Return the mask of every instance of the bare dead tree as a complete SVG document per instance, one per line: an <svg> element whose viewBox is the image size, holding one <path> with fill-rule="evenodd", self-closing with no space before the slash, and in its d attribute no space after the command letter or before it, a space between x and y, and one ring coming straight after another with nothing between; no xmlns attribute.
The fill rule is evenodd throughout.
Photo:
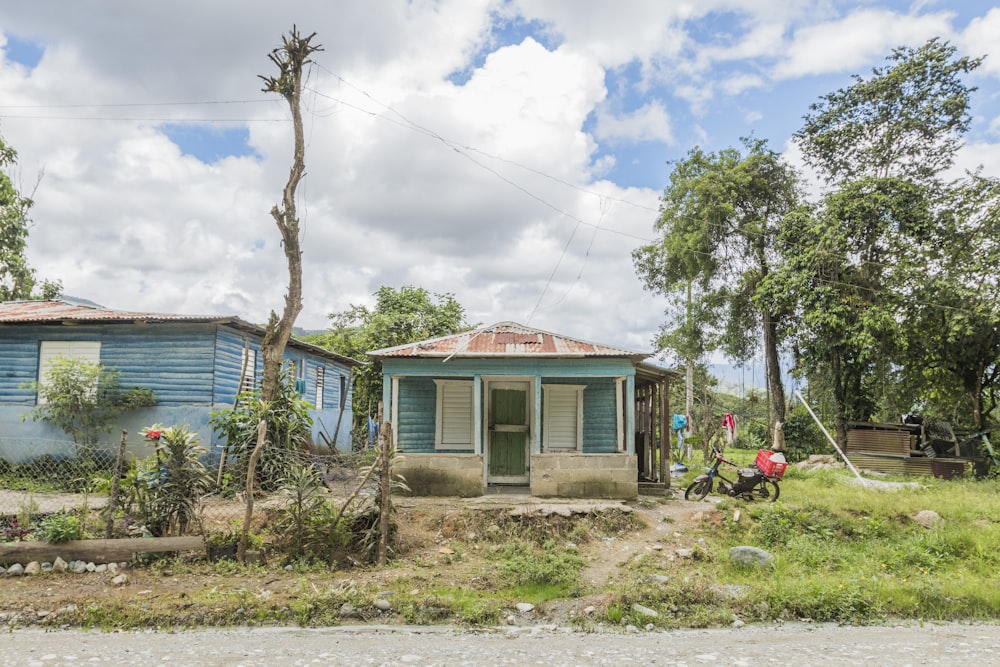
<svg viewBox="0 0 1000 667"><path fill-rule="evenodd" d="M289 281L282 317L271 311L262 344L263 368L261 399L270 403L276 398L283 356L296 318L302 308L302 263L296 203L296 190L305 173L305 144L300 104L303 70L311 61L310 56L323 48L310 43L316 33L303 37L294 25L290 34L282 39L284 43L269 54L269 58L278 68L278 76L258 76L266 83L262 91L278 93L287 101L292 115L294 136L294 149L293 162L280 205L276 205L270 210L279 230L288 267Z"/></svg>

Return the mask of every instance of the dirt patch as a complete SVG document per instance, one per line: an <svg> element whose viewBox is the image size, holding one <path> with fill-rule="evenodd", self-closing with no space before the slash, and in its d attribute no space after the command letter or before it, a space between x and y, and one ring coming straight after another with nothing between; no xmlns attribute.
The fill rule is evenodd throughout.
<svg viewBox="0 0 1000 667"><path fill-rule="evenodd" d="M105 605L120 606L123 617L132 609L143 609L145 617L162 618L164 625L228 624L239 621L226 617L239 609L239 601L249 595L275 609L294 609L305 595L319 595L329 591L350 591L409 590L420 594L434 588L465 589L479 587L493 565L486 557L487 544L501 542L506 531L536 531L563 545L574 542L585 563L581 578L583 596L546 603L537 616L549 622L563 623L592 606L599 609L605 605L602 591L630 572L631 567L646 557L645 569L669 576L671 563L696 545L699 524L715 525L723 519L710 502L689 503L673 494L663 497L642 498L639 502L546 500L522 496L466 499L448 498L400 498L395 502L398 520L397 556L389 568L359 568L337 571L287 571L276 561L251 570L221 568L182 560L127 569L128 583L115 586L111 573L53 574L4 578L4 585L0 587L0 614L48 626L86 622L86 611L97 598ZM276 617L276 622L295 623L294 617ZM398 617L386 616L382 622L400 621ZM330 603L342 599L330 592ZM483 531L499 531L501 535L485 535Z"/></svg>

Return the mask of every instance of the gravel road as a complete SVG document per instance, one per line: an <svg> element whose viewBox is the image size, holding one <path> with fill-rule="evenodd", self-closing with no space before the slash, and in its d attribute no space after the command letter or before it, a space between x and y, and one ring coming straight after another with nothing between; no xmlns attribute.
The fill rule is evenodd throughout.
<svg viewBox="0 0 1000 667"><path fill-rule="evenodd" d="M539 627L477 632L431 627L361 627L316 629L264 628L211 631L108 633L73 631L16 630L0 636L0 666L49 667L74 665L150 665L234 667L305 665L452 667L488 665L528 667L666 665L887 665L1000 665L1000 626L971 624L913 624L873 627L845 627L821 624L789 624L778 626L622 634L577 632L564 629Z"/></svg>

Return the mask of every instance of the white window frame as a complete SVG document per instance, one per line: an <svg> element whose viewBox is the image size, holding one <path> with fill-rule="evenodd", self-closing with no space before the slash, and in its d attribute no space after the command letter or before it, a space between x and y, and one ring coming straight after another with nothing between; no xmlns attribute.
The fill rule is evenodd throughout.
<svg viewBox="0 0 1000 667"><path fill-rule="evenodd" d="M58 359L77 359L96 364L100 364L101 341L75 341L53 340L41 340L39 346L38 369L38 380L39 384L45 384L47 375ZM44 398L39 394L36 399L38 404L44 404ZM90 388L96 393L97 386Z"/></svg>
<svg viewBox="0 0 1000 667"><path fill-rule="evenodd" d="M243 347L241 355L240 366L242 374L238 383L237 393L253 392L256 384L256 363L257 353L256 349L248 347Z"/></svg>
<svg viewBox="0 0 1000 667"><path fill-rule="evenodd" d="M474 452L474 384L472 380L449 380L435 379L436 392L435 449ZM457 424L459 432L466 431L465 437L455 440L452 428L445 429L445 418L449 420L463 418L467 421L467 429L463 429L463 423ZM466 409L466 415L448 415L445 411L445 404L446 392L449 402L465 401L467 405L458 407Z"/></svg>
<svg viewBox="0 0 1000 667"><path fill-rule="evenodd" d="M322 410L324 406L325 390L325 368L322 366L317 366L315 370L316 376L315 408L318 410Z"/></svg>
<svg viewBox="0 0 1000 667"><path fill-rule="evenodd" d="M583 395L586 385L555 384L543 384L543 428L542 439L543 451L550 452L564 452L581 451L583 444ZM560 394L570 394L570 401L575 394L575 443L571 445L560 444L556 445L552 444L554 421L552 414L552 401L562 398Z"/></svg>

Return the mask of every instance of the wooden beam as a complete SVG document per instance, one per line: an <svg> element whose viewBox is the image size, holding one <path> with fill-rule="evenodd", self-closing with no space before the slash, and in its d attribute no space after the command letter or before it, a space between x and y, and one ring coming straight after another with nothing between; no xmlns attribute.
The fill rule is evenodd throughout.
<svg viewBox="0 0 1000 667"><path fill-rule="evenodd" d="M203 536L184 536L180 537L106 539L70 541L58 544L45 542L29 541L0 545L0 563L4 564L54 561L57 556L66 561L79 560L100 563L131 561L136 553L150 553L204 550L205 545Z"/></svg>

